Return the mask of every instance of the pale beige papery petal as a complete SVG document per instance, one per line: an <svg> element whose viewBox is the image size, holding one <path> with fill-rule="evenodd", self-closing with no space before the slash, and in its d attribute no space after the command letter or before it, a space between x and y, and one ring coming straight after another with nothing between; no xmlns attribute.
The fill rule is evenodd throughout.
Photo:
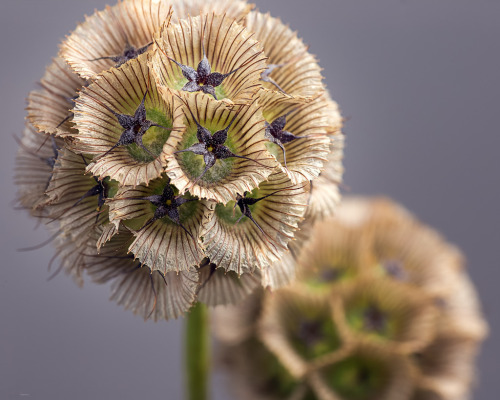
<svg viewBox="0 0 500 400"><path fill-rule="evenodd" d="M110 221L116 225L121 221L127 226L134 231L135 239L128 250L144 264L150 267L153 271L157 270L165 274L171 271L181 271L188 270L193 266L199 265L205 256L200 238L203 225L213 216L214 203L202 200L187 203L179 207L180 217L181 222L193 238L180 226L176 224L166 216L146 226L144 225L154 216L155 208L149 201L141 198L155 194L161 194L169 178L163 178L150 182L149 186L140 185L135 188L129 187L123 187L119 189L113 200L109 202L110 208Z"/></svg>
<svg viewBox="0 0 500 400"><path fill-rule="evenodd" d="M99 183L90 175L85 175L85 168L91 158L75 153L65 147L60 152L46 193L47 199L44 208L47 213L47 224L59 223L61 229L74 240L79 241L95 229L97 225L108 222L108 207L104 205L102 209L98 211L98 195L84 196ZM103 185L109 185L105 181Z"/></svg>
<svg viewBox="0 0 500 400"><path fill-rule="evenodd" d="M263 234L259 229L249 218L245 217L237 224L235 223L242 214L237 206L233 215L233 209L235 205L232 201L225 206L219 203L216 207L213 218L205 225L203 233L205 251L210 260L219 267L240 274L244 272L252 272L255 268L262 269L281 259L287 250L287 244L292 239L305 212L306 204L306 195L303 185L293 185L285 174L279 173L270 176L268 181L263 182L251 197L258 198L275 193L250 207L252 216L265 233Z"/></svg>
<svg viewBox="0 0 500 400"><path fill-rule="evenodd" d="M140 104L144 94L148 91L145 102L147 118L161 125L182 130L182 115L174 98L160 95L152 78L147 63L147 56L143 55L125 64L119 68L104 72L100 78L83 90L76 102L74 122L78 131L74 136L76 140L74 146L74 151L97 155L89 166L88 171L101 178L109 177L125 185L136 185L147 182L160 176L166 163L166 157L174 151L168 139L180 134L177 130L170 131L157 127L151 127L143 136L143 142L146 148L157 157L153 160L149 154L135 145L120 146L105 154L117 143L124 129L107 107L120 114L133 115Z"/></svg>
<svg viewBox="0 0 500 400"><path fill-rule="evenodd" d="M476 341L482 341L488 334L489 329L481 310L478 295L468 275L465 271L457 272L457 282L451 284L450 293L448 296L439 298L437 302L438 306L442 312L442 318L439 326L439 330L442 334L451 335Z"/></svg>
<svg viewBox="0 0 500 400"><path fill-rule="evenodd" d="M126 309L141 316L146 320L150 319L155 321L173 319L183 315L195 301L195 294L198 283L198 274L195 268L191 268L178 274L174 272L170 272L165 275L158 271L151 271L148 267L143 265L130 254L127 255L127 249L134 240L134 234L122 227L117 234L101 248L100 254L95 254L95 242L102 230L98 231L89 239L87 253L85 259L86 271L93 281L102 284L112 281L110 300L115 301Z"/></svg>
<svg viewBox="0 0 500 400"><path fill-rule="evenodd" d="M103 246L112 239L115 235L119 233L118 227L119 224L116 225L110 222L102 226L102 229L101 234L97 241L96 246L98 252L99 252L102 246Z"/></svg>
<svg viewBox="0 0 500 400"><path fill-rule="evenodd" d="M252 159L230 158L216 161L215 166L210 169L203 178L198 180L205 167L203 156L185 152L176 154L169 159L166 171L172 182L181 192L188 190L192 194L201 198L212 199L225 204L229 201L235 199L237 194L253 190L272 173L277 163L271 155L267 152L265 144L263 118L260 110L255 103L232 110L227 108L224 104L202 94L196 93L185 98L183 107L185 118L184 122L187 128L182 137L177 136L173 137L169 141L176 151L183 150L198 142L196 138L196 125L190 113L191 111L200 125L208 129L213 133L228 126L233 117L237 114L236 118L228 132L228 138L225 144L234 154Z"/></svg>
<svg viewBox="0 0 500 400"><path fill-rule="evenodd" d="M292 254L289 250L283 256L280 260L273 263L272 265L264 267L261 272L262 280L262 286L269 289L274 290L278 289L287 285L294 281L296 276L296 263Z"/></svg>
<svg viewBox="0 0 500 400"><path fill-rule="evenodd" d="M212 271L211 266L207 265L200 269L200 273L199 288L197 296L197 300L211 307L222 305L237 304L260 286L260 277L257 272L253 274L245 273L240 276L232 271L227 272L222 268L218 268Z"/></svg>
<svg viewBox="0 0 500 400"><path fill-rule="evenodd" d="M95 60L102 57L122 55L127 45L131 45L138 49L152 42L154 34L160 29L163 24L168 25L172 14L170 3L166 1L144 0L126 0L118 2L114 7L107 6L105 10L97 11L77 27L64 41L61 45L60 56L67 61L73 70L85 78L94 78L98 74L115 66L115 62L107 59Z"/></svg>
<svg viewBox="0 0 500 400"><path fill-rule="evenodd" d="M470 398L470 389L475 380L475 367L474 362L478 352L478 341L456 337L451 331L449 336L439 336L432 344L419 354L416 360L420 373L417 384L420 389L439 394L440 398L445 400L466 399Z"/></svg>
<svg viewBox="0 0 500 400"><path fill-rule="evenodd" d="M32 91L28 96L27 117L36 129L46 133L58 136L64 136L74 132L71 109L75 106L73 100L78 94L78 92L86 83L86 81L73 72L62 58L54 58L52 63L46 70L45 74L40 82L41 88Z"/></svg>
<svg viewBox="0 0 500 400"><path fill-rule="evenodd" d="M340 203L341 195L339 186L342 182L342 178L344 170L342 162L343 158L344 140L344 135L337 135L330 138L331 142L330 147L330 152L325 168L313 182L309 189L309 200L306 215L306 219L315 220L323 220L335 214Z"/></svg>
<svg viewBox="0 0 500 400"><path fill-rule="evenodd" d="M30 124L26 124L21 140L15 137L19 144L19 148L16 156L16 163L14 181L17 186L17 193L16 197L21 207L28 209L34 215L39 213L34 210L45 202L45 194L52 176L52 165L57 157L57 150L54 152L53 145L58 149L62 147L63 141L59 138L55 139L35 130Z"/></svg>
<svg viewBox="0 0 500 400"><path fill-rule="evenodd" d="M338 120L334 117L335 109L332 103L324 95L308 103L297 105L286 102L279 102L263 104L263 114L266 121L271 124L275 119L289 113L284 130L302 138L298 138L284 145L286 153L286 166L282 149L275 144L268 141L267 146L268 150L272 152L280 164L282 169L294 183L310 181L318 177L328 160L328 155L330 151L330 140L328 135L339 131Z"/></svg>
<svg viewBox="0 0 500 400"><path fill-rule="evenodd" d="M208 14L225 15L230 18L235 20L240 23L243 23L248 13L254 8L254 4L249 4L245 1L233 0L213 0L209 1L203 0L171 0L174 12L174 19L186 19L190 16L193 17L195 16Z"/></svg>
<svg viewBox="0 0 500 400"><path fill-rule="evenodd" d="M245 24L249 31L255 32L255 38L263 45L265 55L268 57L267 64L285 65L274 70L270 76L286 94L281 93L276 86L268 82L262 82L265 88L280 97L291 97L303 100L310 100L325 90L322 80L321 69L317 63L316 57L310 54L307 47L288 26L284 25L280 20L259 12L251 12L247 17Z"/></svg>
<svg viewBox="0 0 500 400"><path fill-rule="evenodd" d="M202 42L204 44L207 57L211 66L211 72L226 74L240 67L240 69L226 78L220 86L216 88L218 92L218 99L230 103L246 103L251 101L255 92L261 87L260 78L261 74L266 68L265 58L260 45L244 27L228 16L211 14L206 16L198 16L183 20L162 29L161 33L155 40L154 54L151 64L158 84L179 92L187 80L182 74L180 67L170 61L168 57L180 63L196 69L203 56ZM199 92L204 96L212 96Z"/></svg>

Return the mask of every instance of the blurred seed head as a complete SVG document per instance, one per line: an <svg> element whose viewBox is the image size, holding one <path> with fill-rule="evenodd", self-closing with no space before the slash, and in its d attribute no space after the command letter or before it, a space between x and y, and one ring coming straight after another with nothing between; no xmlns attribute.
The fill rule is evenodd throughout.
<svg viewBox="0 0 500 400"><path fill-rule="evenodd" d="M475 357L488 329L480 310L476 294L465 270L463 258L458 250L430 228L421 224L407 211L390 200L354 198L343 202L336 216L317 222L311 230L310 239L300 250L297 259L297 279L295 283L272 293L263 291L239 305L215 311L214 329L221 351L220 361L227 367L235 394L244 399L392 399L396 400L435 399L446 400L467 399L475 380Z"/></svg>

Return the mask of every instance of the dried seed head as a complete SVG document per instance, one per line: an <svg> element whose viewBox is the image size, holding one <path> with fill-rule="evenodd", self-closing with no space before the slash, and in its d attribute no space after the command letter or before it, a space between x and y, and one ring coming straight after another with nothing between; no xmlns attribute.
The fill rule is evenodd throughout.
<svg viewBox="0 0 500 400"><path fill-rule="evenodd" d="M176 318L197 299L212 306L238 302L259 286L274 289L292 281L296 274L295 260L311 229L303 219L309 204L315 205L310 215L317 219L331 212L335 203L309 189L330 160L332 165L319 179L325 183L316 190L338 196L340 152L331 160L326 157L335 147L331 138L340 137L341 120L336 105L325 91L317 65L305 46L280 21L258 13L249 14L253 6L241 0L176 0L172 2L152 0L126 0L86 18L61 45L60 57L48 68L40 90L30 93L29 118L37 130L21 141L18 172L22 203L54 232L50 240L58 243L62 268L80 280L85 269L97 282L114 281L114 299L147 319ZM315 343L313 326L305 320L302 333ZM294 397L313 392L302 383L291 392ZM31 181L29 169L38 168ZM49 132L54 137L44 136L37 131ZM176 23L170 24L173 13L177 16ZM39 144L35 152L31 142Z"/></svg>

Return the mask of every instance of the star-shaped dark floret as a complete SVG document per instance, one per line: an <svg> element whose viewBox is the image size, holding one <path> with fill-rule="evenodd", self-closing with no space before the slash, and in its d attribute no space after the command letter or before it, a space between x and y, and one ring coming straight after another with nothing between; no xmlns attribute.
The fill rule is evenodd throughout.
<svg viewBox="0 0 500 400"><path fill-rule="evenodd" d="M130 60L137 58L140 55L146 52L153 43L153 41L140 48L136 48L127 42L125 48L122 54L113 56L106 56L88 60L91 61L106 60L104 59L112 60L115 64L116 69Z"/></svg>
<svg viewBox="0 0 500 400"><path fill-rule="evenodd" d="M204 93L211 95L217 100L215 88L221 85L225 79L243 67L241 66L225 74L217 72L211 72L211 67L205 53L204 45L202 42L203 52L203 57L198 65L197 70L193 68L180 63L173 59L167 56L169 60L177 65L181 70L183 75L188 81L181 90L191 92L201 91Z"/></svg>
<svg viewBox="0 0 500 400"><path fill-rule="evenodd" d="M172 186L167 183L161 195L155 195L139 198L142 200L147 200L157 207L152 218L143 225L139 230L140 231L151 224L155 221L166 216L173 222L179 226L194 240L193 235L181 224L180 218L179 207L185 203L198 200L197 198L187 199L181 196L175 196Z"/></svg>
<svg viewBox="0 0 500 400"><path fill-rule="evenodd" d="M237 114L235 115L227 127L212 134L207 128L201 126L190 109L189 110L191 115L197 126L197 138L199 142L183 150L176 151L175 153L192 152L195 154L203 156L206 167L202 174L196 179L195 183L204 176L209 169L215 165L216 160L230 158L232 157L246 159L255 162L260 165L265 166L257 161L245 156L239 156L230 151L230 149L224 145L227 139L227 135L230 128L237 116Z"/></svg>
<svg viewBox="0 0 500 400"><path fill-rule="evenodd" d="M104 104L100 103L115 116L120 124L124 129L117 143L101 156L103 157L108 155L111 151L120 146L133 144L134 143L145 151L154 159L157 158L143 145L142 138L149 128L153 127L157 127L168 130L172 130L174 128L168 128L155 123L146 118L145 98L146 98L149 89L147 89L138 108L133 116L118 113L113 110Z"/></svg>
<svg viewBox="0 0 500 400"><path fill-rule="evenodd" d="M286 159L286 151L284 145L293 141L297 139L304 139L308 136L296 136L290 132L284 130L286 123L286 117L295 110L293 110L277 118L270 124L266 121L265 124L265 138L279 146L282 149L283 153L285 168L287 168Z"/></svg>
<svg viewBox="0 0 500 400"><path fill-rule="evenodd" d="M242 214L240 218L236 222L237 225L241 220L245 216L251 220L264 235L268 236L258 224L253 217L249 206L255 204L260 201L269 197L281 191L280 189L276 191L262 197L258 198L254 198L246 197L249 192L245 192L243 196L237 194L235 208L238 206Z"/></svg>
<svg viewBox="0 0 500 400"><path fill-rule="evenodd" d="M284 63L280 64L269 64L267 65L267 69L262 72L261 75L261 80L272 84L280 91L285 94L287 94L286 93L273 78L270 77L270 75L275 69L284 67L287 63Z"/></svg>
<svg viewBox="0 0 500 400"><path fill-rule="evenodd" d="M96 182L96 185L91 188L83 195L73 204L62 212L58 217L54 218L55 220L63 216L65 213L79 204L85 199L90 197L97 196L97 206L96 210L97 212L96 219L96 223L107 198L109 190L109 186L105 180L100 180L93 176L93 178ZM85 165L89 165L85 159L82 154L82 159Z"/></svg>

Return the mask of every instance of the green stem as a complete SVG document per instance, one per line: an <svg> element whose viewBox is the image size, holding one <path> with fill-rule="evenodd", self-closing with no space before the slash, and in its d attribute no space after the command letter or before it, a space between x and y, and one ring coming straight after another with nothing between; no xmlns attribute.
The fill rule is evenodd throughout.
<svg viewBox="0 0 500 400"><path fill-rule="evenodd" d="M208 310L204 304L197 303L190 311L187 317L186 326L186 373L187 395L187 400L208 400L209 354Z"/></svg>

